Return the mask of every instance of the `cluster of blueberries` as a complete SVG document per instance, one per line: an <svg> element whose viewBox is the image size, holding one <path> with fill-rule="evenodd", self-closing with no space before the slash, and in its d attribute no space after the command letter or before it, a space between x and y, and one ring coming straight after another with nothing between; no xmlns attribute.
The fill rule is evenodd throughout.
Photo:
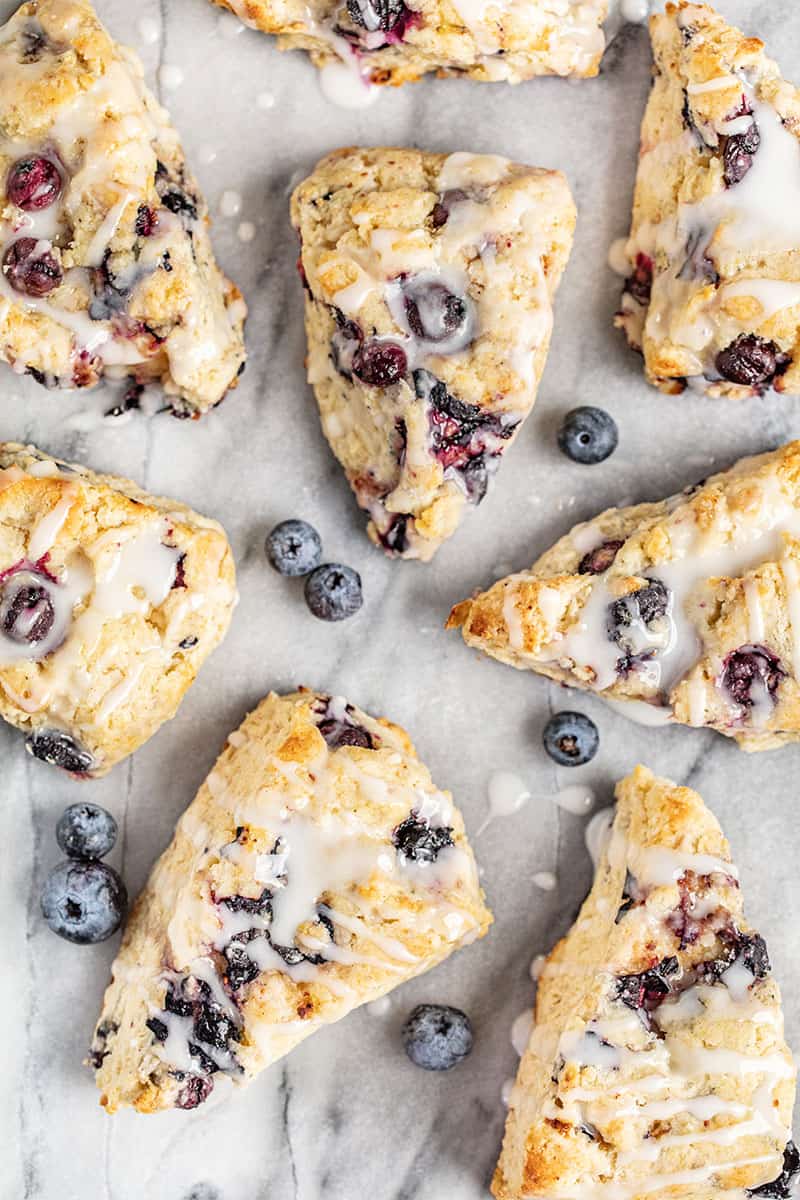
<svg viewBox="0 0 800 1200"><path fill-rule="evenodd" d="M41 909L46 922L54 933L76 944L93 944L107 939L119 928L127 908L127 893L124 883L117 872L101 860L113 849L117 835L117 825L112 815L100 806L89 803L76 803L66 808L56 826L56 840L67 858L53 869L46 878L41 894Z"/></svg>
<svg viewBox="0 0 800 1200"><path fill-rule="evenodd" d="M297 519L288 519L275 526L266 539L266 553L271 564L281 575L294 578L305 577L304 595L309 609L315 617L328 621L337 621L352 617L361 607L364 600L360 575L350 567L335 563L322 564L322 542L316 529L307 522Z"/></svg>

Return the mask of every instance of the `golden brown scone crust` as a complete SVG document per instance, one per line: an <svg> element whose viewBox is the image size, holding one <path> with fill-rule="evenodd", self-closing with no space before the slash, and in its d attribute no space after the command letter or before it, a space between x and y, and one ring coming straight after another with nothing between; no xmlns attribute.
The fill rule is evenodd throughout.
<svg viewBox="0 0 800 1200"><path fill-rule="evenodd" d="M397 85L418 79L428 71L469 76L478 80L516 82L538 75L596 76L604 47L602 24L608 11L608 0L527 0L523 6L503 0L483 6L448 0L415 0L405 7L353 0L351 5L335 0L215 0L249 25L278 36L280 49L305 49L319 68L342 60L372 83ZM382 7L400 15L386 39L377 31L368 32L363 19L353 20L353 11L370 14L365 19L374 25L376 12Z"/></svg>
<svg viewBox="0 0 800 1200"><path fill-rule="evenodd" d="M800 133L800 92L783 78L757 38L745 36L707 5L682 3L650 18L656 74L643 121L631 233L625 249L630 271L617 320L632 346L643 351L647 379L668 394L682 391L688 379L691 390L737 398L758 393L772 384L779 392L800 392L800 225L794 218L797 207L796 163Z"/></svg>
<svg viewBox="0 0 800 1200"><path fill-rule="evenodd" d="M269 695L234 734L177 829L131 914L103 1006L93 1052L102 1102L110 1112L125 1104L146 1112L201 1103L221 1075L204 1071L202 1054L186 1050L188 1040L216 1059L222 1075L246 1083L317 1029L437 964L459 946L485 934L490 922L461 816L448 793L437 791L405 732L388 721L374 719L341 699L303 690L288 696ZM214 1003L196 1006L188 1018L175 1017L176 999L199 994ZM219 1028L225 1013L230 1036L210 1046L202 1026Z"/></svg>
<svg viewBox="0 0 800 1200"><path fill-rule="evenodd" d="M34 261L46 253L60 273L55 288L39 296L13 287L7 267L0 276L0 357L20 373L29 372L48 387L88 387L104 375L159 382L180 415L199 415L220 401L236 383L245 358L242 330L246 309L238 289L218 271L209 238L207 210L168 115L145 86L138 56L113 42L87 0L30 0L0 30L0 179L7 181L0 199L0 260L20 238L32 239ZM37 211L12 203L7 184L16 163L40 155L58 168L62 188L55 202Z"/></svg>
<svg viewBox="0 0 800 1200"><path fill-rule="evenodd" d="M141 745L174 713L205 659L225 636L236 599L233 557L222 527L178 502L148 495L129 481L60 462L31 447L0 442L0 612L8 621L16 590L32 571L33 582L45 587L56 609L52 635L28 646L0 633L0 716L28 734L28 747L37 756L82 774L100 776ZM44 736L65 733L80 753L77 763L61 762Z"/></svg>
<svg viewBox="0 0 800 1200"><path fill-rule="evenodd" d="M633 718L656 724L670 721L713 728L737 741L746 751L767 749L799 739L800 720L800 443L793 442L775 451L739 461L733 467L663 502L610 510L570 531L528 571L501 580L486 592L454 606L447 625L461 628L465 641L504 662L616 700L647 702L628 709ZM666 588L667 615L661 612L645 631L638 619L640 601L652 604L657 599L650 585ZM622 604L632 623L624 629L616 617Z"/></svg>
<svg viewBox="0 0 800 1200"><path fill-rule="evenodd" d="M324 431L361 505L370 515L369 536L391 554L427 561L456 529L468 507L481 501L492 475L533 404L549 347L553 298L570 251L576 213L567 183L561 173L523 166L495 156L428 154L412 149L347 149L330 153L292 195L292 221L300 236L309 351L308 373L319 404ZM423 308L437 287L460 312L455 335L429 343L418 336L407 314L412 302L430 323L443 313ZM357 363L377 340L399 346L405 367L387 387L365 382Z"/></svg>
<svg viewBox="0 0 800 1200"><path fill-rule="evenodd" d="M551 952L539 982L533 1031L512 1093L503 1149L491 1190L498 1200L710 1200L723 1195L734 1197L778 1177L790 1135L796 1071L784 1039L780 992L771 974L765 944L744 919L737 874L719 826L698 794L639 767L618 785L614 826L591 892L570 932Z"/></svg>

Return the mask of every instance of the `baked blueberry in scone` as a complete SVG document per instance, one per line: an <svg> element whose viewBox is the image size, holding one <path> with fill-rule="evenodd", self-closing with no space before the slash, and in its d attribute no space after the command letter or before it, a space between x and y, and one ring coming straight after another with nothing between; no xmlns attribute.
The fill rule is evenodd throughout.
<svg viewBox="0 0 800 1200"><path fill-rule="evenodd" d="M135 907L113 968L92 1052L102 1104L110 1111L129 1104L146 1113L167 1108L193 1108L205 1100L220 1077L246 1083L316 1030L442 961L457 947L485 934L490 922L461 816L448 793L437 789L404 731L384 719L374 719L341 698L303 690L288 696L269 695L229 738L227 746L182 819Z"/></svg>
<svg viewBox="0 0 800 1200"><path fill-rule="evenodd" d="M0 716L26 734L26 747L35 757L80 777L101 775L147 740L175 711L203 662L227 632L236 596L232 554L222 527L178 502L150 496L129 481L60 462L31 447L0 442Z"/></svg>
<svg viewBox="0 0 800 1200"><path fill-rule="evenodd" d="M300 271L306 290L308 374L318 401L325 435L345 471L360 506L370 514L369 536L391 555L428 560L457 527L467 509L481 502L492 476L532 406L547 355L553 318L552 301L571 248L576 209L561 173L522 166L496 156L426 154L414 149L343 149L325 157L292 196L292 219L301 239Z"/></svg>
<svg viewBox="0 0 800 1200"><path fill-rule="evenodd" d="M800 738L800 441L766 454L742 460L729 469L662 502L608 510L589 523L578 525L527 570L498 581L488 591L454 607L447 626L461 628L465 641L503 662L624 702L626 714L649 725L672 722L710 727L736 740L746 751L767 749Z"/></svg>
<svg viewBox="0 0 800 1200"><path fill-rule="evenodd" d="M745 1200L750 1196L788 1197L800 1169L800 1157L790 1137L796 1071L784 1037L780 995L763 938L745 921L738 875L720 827L697 793L638 768L618 785L616 818L590 893L569 933L549 955L538 985L534 1028L511 1095L503 1149L491 1189L497 1200L707 1200L717 1197Z"/></svg>
<svg viewBox="0 0 800 1200"><path fill-rule="evenodd" d="M209 239L207 210L167 115L144 84L141 64L133 52L112 42L87 0L30 0L0 30L0 357L18 373L29 373L47 387L81 388L93 386L102 376L160 382L177 416L198 415L218 403L235 383L245 360L242 330L246 309L238 289L218 271Z"/></svg>
<svg viewBox="0 0 800 1200"><path fill-rule="evenodd" d="M248 25L278 36L280 49L305 49L319 68L340 61L367 83L397 85L418 79L427 72L466 75L477 80L516 82L538 75L596 76L604 47L602 24L608 10L608 0L496 0L495 4L468 0L356 0L216 0Z"/></svg>
<svg viewBox="0 0 800 1200"><path fill-rule="evenodd" d="M626 247L629 273L616 323L623 328L630 344L643 352L646 377L664 392L679 393L686 387L711 395L737 397L759 394L770 388L796 394L800 389L800 92L784 79L758 39L742 35L707 5L682 3L650 18L656 74L643 122L631 232Z"/></svg>

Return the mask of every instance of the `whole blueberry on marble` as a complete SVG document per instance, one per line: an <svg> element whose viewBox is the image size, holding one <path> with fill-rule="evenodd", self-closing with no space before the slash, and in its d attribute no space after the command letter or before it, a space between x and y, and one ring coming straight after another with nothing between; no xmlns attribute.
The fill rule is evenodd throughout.
<svg viewBox="0 0 800 1200"><path fill-rule="evenodd" d="M426 1004L417 1006L412 1012L403 1027L402 1035L405 1051L412 1062L423 1069L439 1071L448 1070L464 1059L472 1051L473 1035L470 1019L460 1010L446 1005Z"/></svg>
<svg viewBox="0 0 800 1200"><path fill-rule="evenodd" d="M351 617L361 608L363 601L362 586L360 576L352 568L338 564L323 564L315 569L307 578L305 586L305 599L312 614L320 619L328 621L338 621Z"/></svg>
<svg viewBox="0 0 800 1200"><path fill-rule="evenodd" d="M549 756L558 764L564 766L580 766L590 761L596 754L599 743L599 736L597 728L593 721L582 713L565 711L553 715L545 727L543 734L544 746Z"/></svg>
<svg viewBox="0 0 800 1200"><path fill-rule="evenodd" d="M275 526L266 539L266 552L271 565L281 574L288 577L299 577L307 575L320 564L322 553L322 545L320 537L315 528L307 522L297 519L288 519Z"/></svg>
<svg viewBox="0 0 800 1200"><path fill-rule="evenodd" d="M618 442L618 430L615 421L605 410L592 406L581 406L570 411L566 416L558 434L558 444L561 451L575 462L586 465L595 465L607 459L616 449Z"/></svg>
<svg viewBox="0 0 800 1200"><path fill-rule="evenodd" d="M98 861L67 860L55 867L46 878L41 895L41 911L50 929L59 936L78 944L93 944L107 939L120 927L127 905L127 893L124 883L116 872L106 864Z"/></svg>
<svg viewBox="0 0 800 1200"><path fill-rule="evenodd" d="M117 838L117 824L113 816L105 809L92 803L75 803L65 809L56 826L56 839L61 850L71 858L84 859L101 859L112 850Z"/></svg>

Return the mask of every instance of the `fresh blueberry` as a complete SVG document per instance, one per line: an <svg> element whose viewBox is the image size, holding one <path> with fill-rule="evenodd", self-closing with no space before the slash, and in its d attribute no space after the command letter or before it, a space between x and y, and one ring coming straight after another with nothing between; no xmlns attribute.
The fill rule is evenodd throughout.
<svg viewBox="0 0 800 1200"><path fill-rule="evenodd" d="M361 578L358 573L349 567L338 564L324 564L319 566L308 576L305 586L305 599L312 614L320 619L328 621L338 621L351 617L361 608L363 601Z"/></svg>
<svg viewBox="0 0 800 1200"><path fill-rule="evenodd" d="M41 909L44 917L53 932L70 941L80 944L93 944L107 939L119 928L127 905L127 895L124 883L113 869L103 862L68 860L58 865L46 878L41 895Z"/></svg>
<svg viewBox="0 0 800 1200"><path fill-rule="evenodd" d="M394 384L403 378L407 371L407 360L405 352L401 346L395 342L370 339L359 345L352 358L352 372L364 383L371 387L385 388Z"/></svg>
<svg viewBox="0 0 800 1200"><path fill-rule="evenodd" d="M35 758L73 774L84 775L94 767L94 758L72 737L63 731L51 729L38 729L27 736L25 743L26 750Z"/></svg>
<svg viewBox="0 0 800 1200"><path fill-rule="evenodd" d="M452 826L432 826L413 812L393 831L393 843L402 856L413 862L430 863L435 862L442 850L453 845Z"/></svg>
<svg viewBox="0 0 800 1200"><path fill-rule="evenodd" d="M27 212L40 211L52 205L58 198L62 189L62 178L57 168L51 160L43 157L29 157L18 160L11 168L8 175L6 188L8 199L13 204Z"/></svg>
<svg viewBox="0 0 800 1200"><path fill-rule="evenodd" d="M578 567L578 574L602 574L612 565L619 550L623 546L623 541L614 539L606 541L583 556Z"/></svg>
<svg viewBox="0 0 800 1200"><path fill-rule="evenodd" d="M13 571L0 586L0 631L14 643L34 645L46 638L53 626L55 619L55 610L48 581L40 572L22 569Z"/></svg>
<svg viewBox="0 0 800 1200"><path fill-rule="evenodd" d="M102 807L87 802L73 804L65 809L56 826L56 839L63 852L72 858L85 859L99 859L110 853L115 843L117 835L117 824L113 816Z"/></svg>
<svg viewBox="0 0 800 1200"><path fill-rule="evenodd" d="M731 382L756 389L762 389L772 382L785 360L776 344L752 334L741 334L731 343L717 354L715 362L717 370L722 377Z"/></svg>
<svg viewBox="0 0 800 1200"><path fill-rule="evenodd" d="M618 442L618 431L616 423L610 415L602 409L591 406L581 406L568 412L558 434L558 444L563 453L574 461L586 465L594 465L607 459L616 449Z"/></svg>
<svg viewBox="0 0 800 1200"><path fill-rule="evenodd" d="M461 1010L445 1005L424 1004L416 1007L405 1022L402 1032L403 1043L406 1053L414 1064L424 1069L438 1071L449 1070L466 1057L473 1047L473 1034L470 1020Z"/></svg>
<svg viewBox="0 0 800 1200"><path fill-rule="evenodd" d="M308 522L292 518L276 525L266 539L266 552L271 565L283 576L298 577L307 575L320 564L322 553L322 544L318 532Z"/></svg>
<svg viewBox="0 0 800 1200"><path fill-rule="evenodd" d="M596 754L600 742L597 728L591 719L579 712L560 712L552 716L545 727L543 735L544 746L549 756L558 764L564 766L580 766L590 761Z"/></svg>
<svg viewBox="0 0 800 1200"><path fill-rule="evenodd" d="M800 1172L800 1152L791 1139L786 1145L784 1151L782 1171L778 1177L774 1180L754 1188L748 1189L749 1195L763 1197L769 1200L787 1200L793 1193L793 1186Z"/></svg>
<svg viewBox="0 0 800 1200"><path fill-rule="evenodd" d="M756 645L745 645L728 655L724 664L721 679L722 686L736 704L749 709L758 698L753 692L754 685L758 683L758 690L762 695L764 690L773 702L779 685L785 674L776 655L765 647Z"/></svg>
<svg viewBox="0 0 800 1200"><path fill-rule="evenodd" d="M3 259L2 270L11 287L18 292L39 298L48 294L60 285L62 278L62 270L54 255L36 239L31 237L20 237L7 248Z"/></svg>

